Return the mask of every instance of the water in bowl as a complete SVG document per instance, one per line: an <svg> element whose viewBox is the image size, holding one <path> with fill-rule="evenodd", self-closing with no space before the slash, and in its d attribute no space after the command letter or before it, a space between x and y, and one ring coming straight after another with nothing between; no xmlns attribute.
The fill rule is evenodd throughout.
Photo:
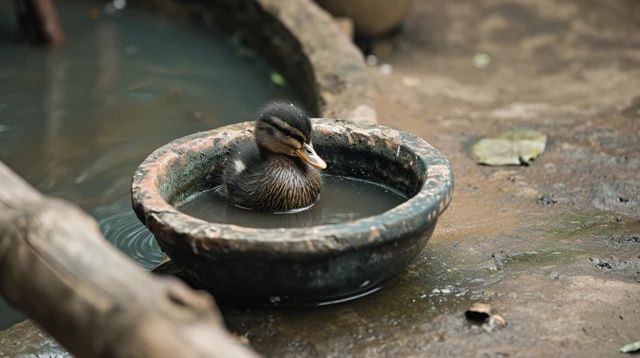
<svg viewBox="0 0 640 358"><path fill-rule="evenodd" d="M12 9L0 6L0 159L42 192L74 202L96 218L106 238L144 267L150 270L163 256L152 235L136 218L130 203L130 182L135 168L153 150L178 137L236 122L252 120L263 103L273 98L296 98L286 83L273 83L271 78L274 71L258 56L229 37L210 31L205 31L131 8L109 13L104 10L102 1L57 1L68 42L57 48L32 46L19 39ZM0 299L0 330L22 319L21 315L11 310Z"/></svg>
<svg viewBox="0 0 640 358"><path fill-rule="evenodd" d="M177 205L179 210L191 216L211 222L237 225L258 228L279 228L306 227L327 224L337 224L352 221L366 217L380 214L402 203L406 198L403 194L385 185L349 177L326 175L323 178L324 187L319 200L310 208L302 211L278 214L266 213L240 208L230 204L219 192L217 188L198 193L188 198L184 203Z"/></svg>

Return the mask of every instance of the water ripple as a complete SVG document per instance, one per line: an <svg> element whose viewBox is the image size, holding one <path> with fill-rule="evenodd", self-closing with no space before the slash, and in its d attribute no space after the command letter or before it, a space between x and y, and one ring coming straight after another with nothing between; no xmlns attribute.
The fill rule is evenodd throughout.
<svg viewBox="0 0 640 358"><path fill-rule="evenodd" d="M128 200L121 200L111 205L94 209L94 214L105 237L115 246L145 268L150 270L158 264L164 255L154 238L152 233L138 220L128 203Z"/></svg>

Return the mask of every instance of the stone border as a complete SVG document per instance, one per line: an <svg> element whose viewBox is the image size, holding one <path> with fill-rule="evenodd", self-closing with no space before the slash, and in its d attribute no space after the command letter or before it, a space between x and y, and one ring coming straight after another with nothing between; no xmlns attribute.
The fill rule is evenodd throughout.
<svg viewBox="0 0 640 358"><path fill-rule="evenodd" d="M211 28L219 29L231 33L263 56L289 80L311 110L323 117L338 118L367 123L376 123L377 117L372 98L372 86L367 76L362 54L340 30L329 14L311 0L192 0L180 2L176 0L133 0L134 4Z"/></svg>

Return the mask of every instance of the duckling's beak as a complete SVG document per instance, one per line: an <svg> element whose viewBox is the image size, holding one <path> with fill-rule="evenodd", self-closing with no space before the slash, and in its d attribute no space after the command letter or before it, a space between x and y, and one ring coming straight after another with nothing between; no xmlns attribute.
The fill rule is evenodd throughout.
<svg viewBox="0 0 640 358"><path fill-rule="evenodd" d="M325 169L327 166L324 160L318 156L311 144L304 143L302 148L296 150L295 155L302 159L305 162L314 167L321 169Z"/></svg>

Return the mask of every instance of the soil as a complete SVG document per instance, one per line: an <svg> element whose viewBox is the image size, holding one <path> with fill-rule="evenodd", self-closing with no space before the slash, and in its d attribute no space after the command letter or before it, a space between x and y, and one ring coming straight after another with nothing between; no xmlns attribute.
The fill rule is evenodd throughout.
<svg viewBox="0 0 640 358"><path fill-rule="evenodd" d="M401 33L379 48L378 65L368 68L377 89L378 122L420 135L448 156L457 179L453 202L440 220L430 243L417 261L397 281L372 296L348 304L309 311L271 311L224 308L228 327L247 338L253 347L267 356L537 356L597 357L620 356L617 349L640 338L640 148L640 1L530 1L500 0L466 2L416 1ZM480 138L516 128L533 128L548 135L547 151L529 167L478 166L470 154L470 146ZM488 302L507 322L507 327L490 332L465 320L464 311L472 302ZM382 50L394 46L395 52L385 55Z"/></svg>

